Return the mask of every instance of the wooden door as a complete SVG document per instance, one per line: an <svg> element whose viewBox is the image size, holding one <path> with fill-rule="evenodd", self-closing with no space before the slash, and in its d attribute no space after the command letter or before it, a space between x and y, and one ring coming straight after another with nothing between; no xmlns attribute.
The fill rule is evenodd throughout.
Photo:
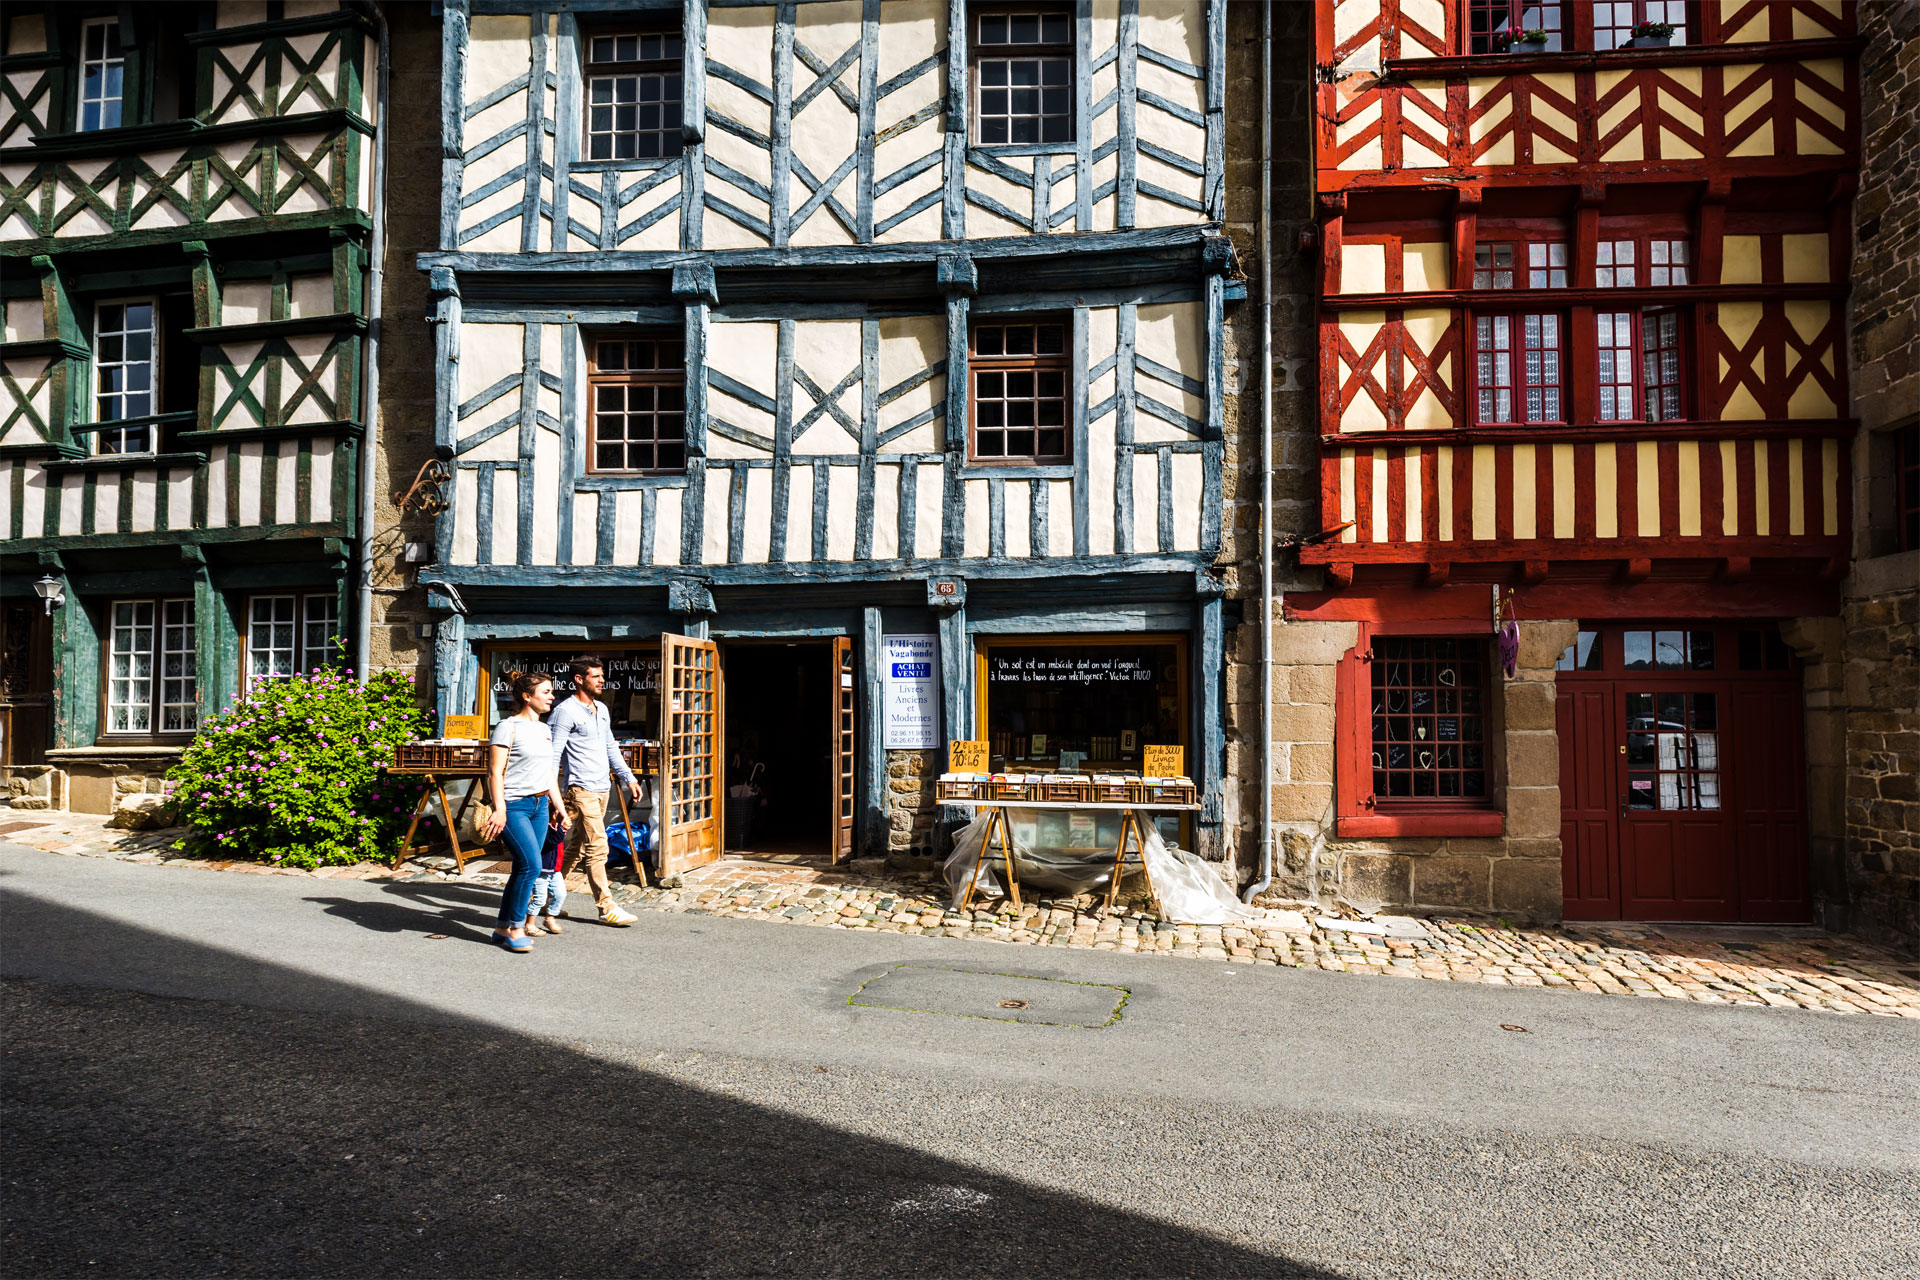
<svg viewBox="0 0 1920 1280"><path fill-rule="evenodd" d="M1621 917L1620 887L1616 854L1617 816L1616 736L1613 727L1613 689L1609 684L1560 682L1557 693L1557 721L1560 762L1564 915L1567 919L1610 920Z"/></svg>
<svg viewBox="0 0 1920 1280"><path fill-rule="evenodd" d="M1811 917L1802 694L1796 682L1776 681L1732 688L1732 721L1738 732L1728 736L1729 821L1740 864L1739 919L1758 922L1800 922Z"/></svg>
<svg viewBox="0 0 1920 1280"><path fill-rule="evenodd" d="M855 729L857 714L853 648L851 638L839 637L832 641L831 652L832 658L830 702L834 709L830 749L836 790L830 848L832 861L837 862L852 857L855 808Z"/></svg>
<svg viewBox="0 0 1920 1280"><path fill-rule="evenodd" d="M1738 919L1738 871L1727 823L1723 720L1730 709L1724 685L1650 677L1618 681L1614 709L1622 752L1618 750L1621 907L1626 919L1718 921Z"/></svg>
<svg viewBox="0 0 1920 1280"><path fill-rule="evenodd" d="M670 875L719 859L721 849L720 746L722 682L715 643L677 635L661 635L662 744L660 810L661 845L659 874Z"/></svg>

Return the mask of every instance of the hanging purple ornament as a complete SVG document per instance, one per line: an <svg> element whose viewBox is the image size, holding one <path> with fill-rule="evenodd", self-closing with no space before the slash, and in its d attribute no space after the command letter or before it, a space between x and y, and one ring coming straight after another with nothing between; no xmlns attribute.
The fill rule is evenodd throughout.
<svg viewBox="0 0 1920 1280"><path fill-rule="evenodd" d="M1520 645L1520 635L1517 622L1509 617L1497 631L1497 645L1500 659L1505 676L1510 679L1515 677L1517 670L1517 662Z"/></svg>

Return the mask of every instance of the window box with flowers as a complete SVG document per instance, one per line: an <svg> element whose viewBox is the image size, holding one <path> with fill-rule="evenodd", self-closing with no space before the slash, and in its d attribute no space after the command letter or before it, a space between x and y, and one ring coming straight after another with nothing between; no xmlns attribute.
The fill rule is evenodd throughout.
<svg viewBox="0 0 1920 1280"><path fill-rule="evenodd" d="M1650 21L1637 24L1631 30L1631 40L1628 47L1637 48L1665 48L1670 46L1675 29L1672 23L1658 21Z"/></svg>
<svg viewBox="0 0 1920 1280"><path fill-rule="evenodd" d="M1504 815L1496 802L1494 759L1499 720L1492 653L1486 628L1411 620L1361 622L1357 642L1336 667L1336 829L1341 837L1498 837L1504 833Z"/></svg>

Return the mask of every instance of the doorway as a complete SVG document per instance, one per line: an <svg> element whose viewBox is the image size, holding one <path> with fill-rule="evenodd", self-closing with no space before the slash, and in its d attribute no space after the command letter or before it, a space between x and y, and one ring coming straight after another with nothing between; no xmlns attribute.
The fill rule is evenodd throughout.
<svg viewBox="0 0 1920 1280"><path fill-rule="evenodd" d="M1564 915L1569 919L1799 923L1809 918L1804 730L1799 673L1775 626L1717 627L1695 624L1585 628L1560 662L1557 685L1561 786Z"/></svg>
<svg viewBox="0 0 1920 1280"><path fill-rule="evenodd" d="M728 853L772 857L830 858L835 852L838 805L838 718L833 642L818 640L785 641L724 641L725 848ZM758 788L758 796L736 797L734 791L743 785Z"/></svg>

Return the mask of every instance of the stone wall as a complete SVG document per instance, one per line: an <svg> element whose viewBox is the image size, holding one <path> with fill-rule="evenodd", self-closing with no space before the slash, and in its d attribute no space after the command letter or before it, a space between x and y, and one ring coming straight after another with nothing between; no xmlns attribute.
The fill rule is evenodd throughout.
<svg viewBox="0 0 1920 1280"><path fill-rule="evenodd" d="M1574 620L1522 621L1519 662L1514 679L1493 676L1497 684L1489 709L1491 792L1506 818L1499 837L1399 838L1341 838L1337 831L1335 796L1335 689L1337 665L1358 641L1358 623L1290 621L1277 629L1276 648L1285 680L1276 679L1274 811L1279 834L1274 895L1338 899L1361 908L1465 910L1531 921L1558 919L1562 905L1559 774L1554 663L1578 632Z"/></svg>
<svg viewBox="0 0 1920 1280"><path fill-rule="evenodd" d="M1259 859L1261 764L1261 429L1273 433L1273 536L1314 532L1318 515L1316 364L1314 309L1315 255L1300 248L1302 228L1311 227L1312 5L1271 5L1273 86L1272 224L1273 360L1265 405L1261 395L1260 99L1262 46L1261 5L1233 4L1227 10L1226 225L1247 278L1248 300L1229 309L1222 550L1217 564L1226 582L1230 622L1224 659L1226 752L1224 809L1229 877L1246 883L1254 877ZM1320 571L1302 572L1285 558L1275 559L1275 618L1282 592L1319 587ZM1276 658L1275 702L1286 703L1289 672Z"/></svg>
<svg viewBox="0 0 1920 1280"><path fill-rule="evenodd" d="M1920 549L1904 547L1895 519L1893 432L1920 422L1920 137L1912 127L1920 108L1920 4L1880 2L1860 5L1863 161L1854 211L1855 259L1852 274L1850 383L1862 429L1855 443L1854 558L1841 621L1844 672L1835 696L1844 725L1844 833L1823 861L1816 846L1816 890L1824 922L1920 955L1920 686L1916 682L1916 616L1920 614Z"/></svg>
<svg viewBox="0 0 1920 1280"><path fill-rule="evenodd" d="M935 783L943 766L944 751L888 750L886 754L886 810L888 825L887 855L931 856L935 849L935 832L938 810L935 798Z"/></svg>

